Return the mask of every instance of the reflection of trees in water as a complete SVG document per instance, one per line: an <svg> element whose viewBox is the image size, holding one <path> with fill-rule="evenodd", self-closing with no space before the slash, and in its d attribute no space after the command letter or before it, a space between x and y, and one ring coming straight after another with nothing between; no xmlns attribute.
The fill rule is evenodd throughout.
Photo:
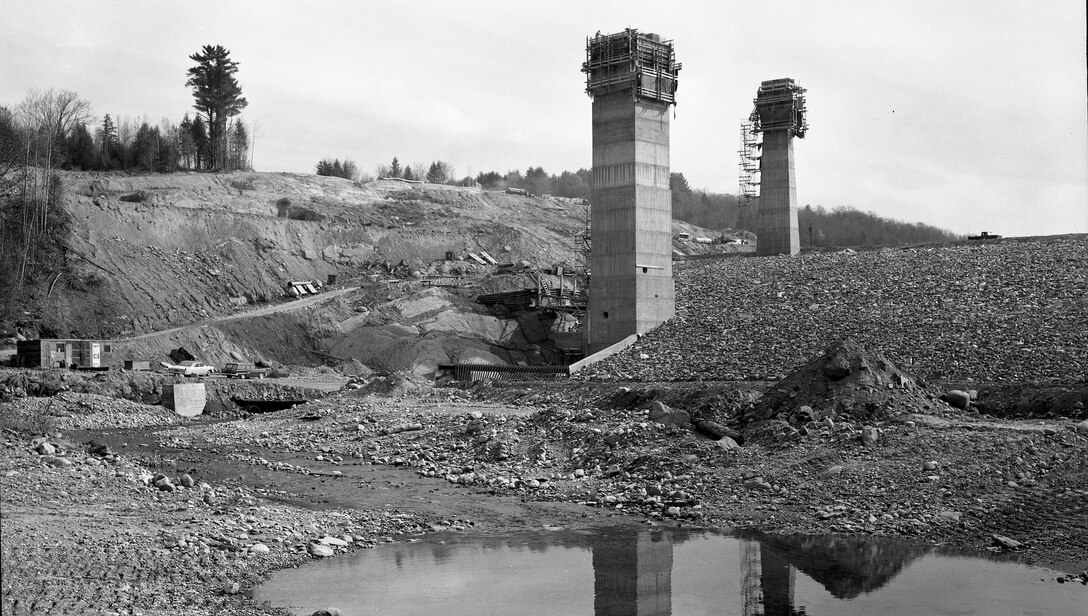
<svg viewBox="0 0 1088 616"><path fill-rule="evenodd" d="M567 532L533 532L517 534L509 537L491 537L476 535L451 534L447 535L434 535L423 541L382 546L383 551L392 552L395 563L399 568L405 561L409 562L429 556L438 565L451 562L458 550L468 550L484 552L495 552L508 551L516 553L526 550L536 553L545 553L552 546L572 547L586 549L590 548L589 541L590 535L578 535Z"/></svg>
<svg viewBox="0 0 1088 616"><path fill-rule="evenodd" d="M833 596L839 599L851 599L878 589L886 584L915 559L927 553L929 549L909 540L852 536L790 536L758 535L763 554L770 552L777 555L824 587Z"/></svg>
<svg viewBox="0 0 1088 616"><path fill-rule="evenodd" d="M454 549L446 543L432 545L432 556L435 563L439 565L444 563L451 562L454 553Z"/></svg>

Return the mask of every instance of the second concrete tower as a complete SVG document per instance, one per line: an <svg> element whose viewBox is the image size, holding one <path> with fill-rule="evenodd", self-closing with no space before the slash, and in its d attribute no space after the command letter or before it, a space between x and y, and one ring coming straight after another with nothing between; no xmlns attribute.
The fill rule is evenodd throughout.
<svg viewBox="0 0 1088 616"><path fill-rule="evenodd" d="M589 306L586 322L587 352L594 353L630 335L647 331L675 315L675 297L672 268L670 165L669 140L670 124L669 109L674 103L680 64L676 63L672 44L659 36L630 29L618 33L587 38L587 59L582 68L587 75L587 92L593 99L592 126L593 178L591 214L591 272Z"/></svg>
<svg viewBox="0 0 1088 616"><path fill-rule="evenodd" d="M803 138L807 129L804 89L792 79L784 78L762 82L754 102L755 107L750 117L754 130L763 133L762 154L760 161L761 180L757 234L757 255L797 254L800 249L793 138Z"/></svg>

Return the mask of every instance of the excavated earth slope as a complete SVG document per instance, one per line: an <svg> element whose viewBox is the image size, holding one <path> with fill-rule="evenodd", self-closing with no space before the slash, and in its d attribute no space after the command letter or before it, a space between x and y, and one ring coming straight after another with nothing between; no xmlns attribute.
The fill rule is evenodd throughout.
<svg viewBox="0 0 1088 616"><path fill-rule="evenodd" d="M282 173L178 174L143 176L70 172L65 176L73 233L69 240L69 269L35 316L46 335L112 339L119 342L120 359L161 361L170 350L183 347L210 364L261 360L294 366L359 361L373 368L433 375L439 362L544 363L559 360L558 350L549 343L548 329L569 326L485 309L473 302L477 294L532 288L536 283L527 275L496 275L496 266L479 264L471 255L487 254L524 272L563 263L568 269L585 264L573 238L585 228L585 205L572 199L531 197L470 188L385 180L360 185L338 178ZM722 235L674 220L676 254L691 255L751 251L751 245L705 243ZM340 289L323 288L321 295L288 302L284 295L287 282L309 280L319 285L335 273ZM32 325L23 333L35 338Z"/></svg>
<svg viewBox="0 0 1088 616"><path fill-rule="evenodd" d="M470 252L486 251L502 262L526 261L537 267L574 259L574 234L584 226L584 207L569 200L533 198L469 188L383 181L360 185L338 178L282 173L181 174L138 176L74 173L66 177L74 234L69 243L78 280L43 310L64 313L81 337L140 334L234 313L248 304L281 299L289 280L326 281L329 274L338 274L341 283L359 280L380 265L382 274L426 274L429 266L449 253L466 260ZM468 261L453 261L441 275L458 276L491 271Z"/></svg>

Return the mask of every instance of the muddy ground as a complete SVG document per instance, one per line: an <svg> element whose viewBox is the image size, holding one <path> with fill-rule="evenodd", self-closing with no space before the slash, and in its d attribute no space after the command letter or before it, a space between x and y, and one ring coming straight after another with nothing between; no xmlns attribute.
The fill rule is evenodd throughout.
<svg viewBox="0 0 1088 616"><path fill-rule="evenodd" d="M1059 569L1064 582L1087 582L1088 557L1088 434L1077 430L1080 408L1053 418L1010 420L948 406L932 391L916 392L927 404L861 426L844 418L794 434L751 425L742 430L743 446L736 448L648 409L657 399L671 412L687 408L697 417L714 406L720 415L755 400L766 384L521 383L448 388L394 375L380 378L363 389L336 393L285 411L239 418L179 419L160 407L71 392L47 399L9 397L0 407L5 427L0 444L3 613L276 614L246 595L269 572L330 554L407 540L436 529L580 527L626 520L639 524L763 528L773 532L903 536L929 544L990 550L995 556ZM1020 543L1017 549L995 547L995 533ZM863 443L864 427L875 429Z"/></svg>

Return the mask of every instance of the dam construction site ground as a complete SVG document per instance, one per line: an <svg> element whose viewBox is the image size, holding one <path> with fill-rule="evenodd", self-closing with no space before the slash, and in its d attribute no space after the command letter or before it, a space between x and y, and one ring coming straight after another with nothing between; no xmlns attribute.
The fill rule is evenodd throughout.
<svg viewBox="0 0 1088 616"><path fill-rule="evenodd" d="M531 272L579 260L574 234L585 228L583 204L457 187L380 182L366 184L302 175L236 173L138 177L72 174L72 269L10 335L27 337L73 336L114 340L125 358L157 363L180 346L209 363L266 361L291 374L289 379L186 378L160 372L0 368L0 610L4 614L284 614L249 594L273 571L443 531L597 527L610 524L762 529L770 533L905 538L933 550L964 550L1049 568L1044 584L1088 584L1088 239L1084 235L909 246L811 250L796 257L752 257L722 232L714 244L675 240L676 315L622 351L566 379L459 383L434 378L439 363L476 361L535 364L556 357L550 321L481 306L475 296L531 287ZM181 417L160 404L169 384L204 382L208 404L200 417ZM284 284L340 277L312 298L283 301ZM302 401L289 409L257 414L238 400ZM481 250L519 266L515 274L467 258ZM674 236L708 237L711 232L675 222ZM879 566L858 549L858 566Z"/></svg>
<svg viewBox="0 0 1088 616"><path fill-rule="evenodd" d="M925 402L914 411L856 422L843 417L795 430L784 422L758 422L742 432L743 446L710 437L691 423L759 407L751 403L767 383L478 383L472 386L440 387L406 375L388 375L369 390L344 389L284 411L230 419L182 418L161 407L69 390L50 397L9 397L4 406L5 429L0 444L4 613L277 614L245 594L272 570L448 529L502 530L549 527L581 528L624 520L637 524L725 528L755 527L778 533L903 536L931 545L992 550L997 556L1063 571L1061 582L1088 583L1084 528L1088 512L1088 426L1073 416L1044 419L1001 419L954 408L933 391L902 392Z"/></svg>

